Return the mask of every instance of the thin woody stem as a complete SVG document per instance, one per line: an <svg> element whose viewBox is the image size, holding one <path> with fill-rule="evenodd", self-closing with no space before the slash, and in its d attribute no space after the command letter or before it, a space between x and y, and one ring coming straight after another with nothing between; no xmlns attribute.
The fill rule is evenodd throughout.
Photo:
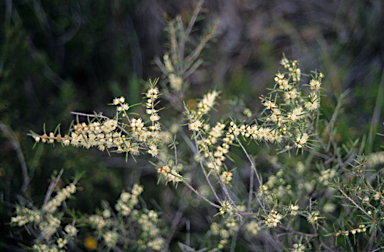
<svg viewBox="0 0 384 252"><path fill-rule="evenodd" d="M343 195L346 199L347 199L361 211L370 218L372 219L372 216L370 215L360 206L350 197L342 190L337 182L335 184L338 189Z"/></svg>
<svg viewBox="0 0 384 252"><path fill-rule="evenodd" d="M222 207L212 202L203 196L195 189L185 181L183 180L182 182L190 189L196 194L200 197L205 201L216 208L219 208Z"/></svg>
<svg viewBox="0 0 384 252"><path fill-rule="evenodd" d="M58 175L50 184L49 188L47 192L44 200L43 207L43 209L46 204L47 204L50 197L53 191L61 176L64 170L65 169L61 169Z"/></svg>
<svg viewBox="0 0 384 252"><path fill-rule="evenodd" d="M200 157L201 157L199 152L198 152L199 154L200 167L201 167L205 177L211 189L214 194L216 199L220 202L221 202L220 198L219 198L214 189L210 181L208 176L202 163L202 159ZM194 132L195 147L198 151L198 146L197 141L196 133Z"/></svg>
<svg viewBox="0 0 384 252"><path fill-rule="evenodd" d="M218 178L219 182L221 186L224 191L224 192L230 201L233 206L239 211L239 210L236 205L234 201L231 196L230 196L228 191L220 175L217 170L219 170L216 168L218 168L214 161L214 160L210 152L208 151L210 161L214 166L214 171L216 175ZM200 132L198 133L199 137L203 140L204 148L207 150L209 150L207 144L206 146L205 140L202 136ZM197 140L196 143L197 145ZM204 172L205 174L205 169Z"/></svg>
<svg viewBox="0 0 384 252"><path fill-rule="evenodd" d="M243 151L246 155L251 164L252 169L255 171L258 181L261 187L262 183L261 178L260 178L253 160L252 160L244 147L237 137L238 136L234 135L238 143L242 149Z"/></svg>

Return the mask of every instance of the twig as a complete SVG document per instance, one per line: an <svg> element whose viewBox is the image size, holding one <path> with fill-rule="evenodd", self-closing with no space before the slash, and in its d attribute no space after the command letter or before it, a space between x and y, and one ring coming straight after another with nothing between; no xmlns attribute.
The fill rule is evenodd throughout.
<svg viewBox="0 0 384 252"><path fill-rule="evenodd" d="M200 0L196 5L196 7L190 21L189 22L184 34L181 36L180 41L180 58L182 59L184 56L184 51L185 43L191 32L196 20L198 15L201 10L201 7L204 1L205 0Z"/></svg>
<svg viewBox="0 0 384 252"><path fill-rule="evenodd" d="M246 150L242 144L239 140L235 134L235 137L238 143L242 149L243 151L246 155L251 164L252 169L255 171L256 175L260 185L261 187L262 183L261 178L260 178L256 169L256 167L253 161L250 157Z"/></svg>
<svg viewBox="0 0 384 252"><path fill-rule="evenodd" d="M101 118L110 119L109 117L105 116L102 115L102 113L96 114L98 113L92 114L88 114L79 112L75 112L71 111L70 113L76 115L84 116L88 117L92 117Z"/></svg>
<svg viewBox="0 0 384 252"><path fill-rule="evenodd" d="M238 212L239 210L234 201L230 195L219 173L213 157L209 151L208 152L210 161L214 166L214 171L223 190L226 195L231 203L236 209ZM203 145L204 143L204 147L206 150L210 150L209 149L204 138L202 136L200 132L199 131L199 136L202 140ZM197 139L195 135L195 139L196 147L197 145ZM205 170L203 166L202 166L204 173L207 176ZM216 192L214 192L215 194L216 196ZM208 180L208 177L206 177L207 178ZM195 134L195 132L193 133Z"/></svg>
<svg viewBox="0 0 384 252"><path fill-rule="evenodd" d="M177 212L173 217L173 219L168 236L165 243L168 244L170 243L175 232L179 222L180 222L182 216L185 208L185 203L179 207L179 208Z"/></svg>
<svg viewBox="0 0 384 252"><path fill-rule="evenodd" d="M253 161L250 157L248 153L247 152L244 147L239 140L235 134L235 137L237 141L246 155L251 164L252 169L255 173L259 182L259 184L260 188L263 184L261 179L258 173L255 165ZM252 199L252 195L249 196L248 209L250 209L250 204ZM264 205L259 201L260 205L263 209L265 209ZM250 193L251 193L253 185L253 182L252 184L252 188L250 184ZM251 171L251 175L252 177L252 173ZM263 190L261 190L262 192L263 194Z"/></svg>
<svg viewBox="0 0 384 252"><path fill-rule="evenodd" d="M281 224L278 224L278 228L279 227L290 232L303 236L308 237L317 237L320 235L316 234L309 234L300 232L292 229Z"/></svg>
<svg viewBox="0 0 384 252"><path fill-rule="evenodd" d="M318 239L320 243L323 247L327 249L327 251L335 251L335 250L326 245L323 240L322 240L320 236L319 235Z"/></svg>
<svg viewBox="0 0 384 252"><path fill-rule="evenodd" d="M232 236L232 240L231 245L230 252L234 252L236 247L236 243L239 230L239 229L238 227L236 231Z"/></svg>
<svg viewBox="0 0 384 252"><path fill-rule="evenodd" d="M43 207L44 209L44 207L47 203L53 191L61 176L64 170L65 169L61 169L58 176L51 182L49 188L47 192L44 200Z"/></svg>
<svg viewBox="0 0 384 252"><path fill-rule="evenodd" d="M198 154L198 149L196 149L196 148L183 130L180 130L181 134L181 136L182 136L184 140L192 151L193 151L194 154Z"/></svg>
<svg viewBox="0 0 384 252"><path fill-rule="evenodd" d="M177 41L176 39L175 28L172 21L168 22L168 24L170 29L171 43L171 52L172 50L171 56L173 63L176 63L178 61L177 57L178 59L177 51L178 53ZM179 69L175 69L176 71Z"/></svg>
<svg viewBox="0 0 384 252"><path fill-rule="evenodd" d="M218 202L221 202L213 187L205 170L204 165L203 167L201 156L199 152L199 157L200 167L201 167L207 181ZM195 148L198 150L198 146L197 141L196 132L194 131Z"/></svg>
<svg viewBox="0 0 384 252"><path fill-rule="evenodd" d="M247 208L248 212L251 210L251 206L253 191L254 176L253 175L254 170L252 169L251 168L250 182L249 191L248 204Z"/></svg>
<svg viewBox="0 0 384 252"><path fill-rule="evenodd" d="M372 216L370 215L363 209L350 197L340 188L339 183L335 182L335 184L336 186L343 195L346 198L361 211L370 218L372 219Z"/></svg>
<svg viewBox="0 0 384 252"><path fill-rule="evenodd" d="M338 102L335 109L331 119L324 130L324 133L322 134L328 133L332 130L340 109L342 104L342 101L348 93L348 91L345 91L345 92L341 94L338 100Z"/></svg>
<svg viewBox="0 0 384 252"><path fill-rule="evenodd" d="M216 208L220 208L222 207L212 202L203 196L195 189L185 181L183 180L182 182L196 194L200 197L205 201L211 205Z"/></svg>
<svg viewBox="0 0 384 252"><path fill-rule="evenodd" d="M156 57L155 60L155 62L157 65L161 70L164 74L168 74L168 71L167 71L165 66L164 65L158 57Z"/></svg>
<svg viewBox="0 0 384 252"><path fill-rule="evenodd" d="M102 113L98 114L97 113L93 114L89 114L77 112L72 112L74 111L70 112L71 114L83 116L90 117L102 118L106 119L110 119L109 117L105 116L102 115ZM124 133L129 134L125 129L118 124L117 123L117 127L123 131Z"/></svg>
<svg viewBox="0 0 384 252"><path fill-rule="evenodd" d="M295 148L295 146L292 146L287 149L283 150L279 152L276 153L279 154L289 151L290 151L290 150Z"/></svg>
<svg viewBox="0 0 384 252"><path fill-rule="evenodd" d="M384 92L384 69L383 69L379 88L378 92L375 106L371 121L369 134L368 137L368 152L369 154L372 150L374 138L377 130L378 123L380 118L380 114L383 102Z"/></svg>
<svg viewBox="0 0 384 252"><path fill-rule="evenodd" d="M15 150L21 166L23 177L23 184L21 188L22 193L26 193L28 185L29 185L30 181L28 174L27 167L24 157L23 153L22 153L20 144L19 143L16 139L16 137L10 127L0 122L0 128L5 132L6 132L14 149Z"/></svg>
<svg viewBox="0 0 384 252"><path fill-rule="evenodd" d="M197 62L193 64L188 71L185 72L182 77L183 80L187 78L193 73L194 73L199 66L203 63L203 60L202 59L199 59L196 61Z"/></svg>

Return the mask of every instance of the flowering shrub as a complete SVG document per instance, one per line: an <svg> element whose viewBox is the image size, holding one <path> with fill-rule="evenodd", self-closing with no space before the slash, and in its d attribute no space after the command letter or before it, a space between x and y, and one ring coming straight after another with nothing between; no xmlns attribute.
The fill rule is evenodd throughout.
<svg viewBox="0 0 384 252"><path fill-rule="evenodd" d="M143 157L151 163L161 182L179 191L193 193L198 201L215 210L203 242L191 244L188 238L186 242L179 241L178 246L183 251L195 251L193 247L215 251L228 250L234 251L239 246L252 250L326 251L379 250L384 246L382 235L384 202L381 171L374 168L383 163L383 153L374 153L364 158L364 141L356 141L340 147L335 139L336 130L335 125L343 97L341 96L329 123L320 118L323 72L314 71L309 75L302 73L298 61L291 61L284 56L281 62L282 68L274 78L274 85L266 96L261 96L260 101L264 108L259 118L254 117L259 113L248 108L243 112L250 119L242 121L231 118L222 118L218 121L212 121L210 117L221 94L215 90L208 92L195 104L188 104L183 101L188 85L188 77L203 63L199 55L205 45L216 33L216 24L203 35L197 47L185 57L185 45L201 7L200 1L187 27L182 24L180 16L169 22L170 51L156 61L165 78L148 82L144 96L145 114L141 115L131 112L133 106L123 96L114 98L110 105L116 107L116 113L110 117L100 114L73 113L77 118L63 137L59 126L53 132L31 133L35 141L50 144L59 143L64 146L92 148L124 155L126 159ZM29 205L18 205L11 223L16 226L23 226L35 236L34 244L28 248L37 251L58 251L71 250L82 243L90 250L169 250L172 240L172 235L176 228L172 222L170 236L159 212L139 206L139 197L144 188L135 184L130 192L122 192L114 208L104 204L102 209L90 217L67 209L64 203L76 192L76 185L80 175L69 185L50 197L62 172L52 180L44 204L40 207ZM260 169L258 162L268 162L269 170ZM84 241L77 237L82 232L92 237ZM162 97L170 102L171 108L163 107ZM269 152L258 149L271 148Z"/></svg>
<svg viewBox="0 0 384 252"><path fill-rule="evenodd" d="M66 199L76 192L76 183L79 178L78 176L71 184L57 192L56 196L47 202L45 202L41 208L26 206L17 206L16 211L16 216L11 219L12 224L18 226L25 226L30 232L36 236L35 243L31 248L24 247L36 251L62 251L73 250L76 243L82 242L80 241L77 234L80 230L85 231L85 226L92 231L93 235L84 240L85 247L93 251L97 246L103 250L109 250L119 246L123 248L134 245L138 248L144 249L148 248L157 251L161 250L164 246L164 239L162 239L157 212L153 210L141 209L137 207L139 202L138 198L143 191L143 187L135 184L130 192L122 192L115 206L116 213L105 203L102 210L91 216L83 215L79 215L64 206L61 208ZM50 189L57 183L63 171L51 182ZM48 190L46 199L48 199L53 190ZM71 219L69 224L67 218Z"/></svg>

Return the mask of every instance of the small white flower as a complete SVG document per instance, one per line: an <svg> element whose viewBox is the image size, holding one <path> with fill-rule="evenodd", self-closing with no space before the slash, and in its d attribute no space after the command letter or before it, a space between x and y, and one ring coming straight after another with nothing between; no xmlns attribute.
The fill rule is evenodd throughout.
<svg viewBox="0 0 384 252"><path fill-rule="evenodd" d="M309 137L307 133L305 133L301 135L299 133L298 136L296 138L296 145L298 148L302 148L305 143L307 142L308 138Z"/></svg>
<svg viewBox="0 0 384 252"><path fill-rule="evenodd" d="M290 250L293 252L304 252L305 250L305 246L301 244L294 244L293 247L294 248Z"/></svg>
<svg viewBox="0 0 384 252"><path fill-rule="evenodd" d="M76 236L76 235L78 231L75 227L71 225L67 225L66 227L65 225L64 231L65 229L65 233L66 231L68 235L72 236Z"/></svg>
<svg viewBox="0 0 384 252"><path fill-rule="evenodd" d="M61 248L62 248L67 244L68 240L67 239L59 238L57 241L58 247Z"/></svg>
<svg viewBox="0 0 384 252"><path fill-rule="evenodd" d="M136 196L139 196L143 191L143 187L138 185L139 184L135 184L132 190L132 194Z"/></svg>
<svg viewBox="0 0 384 252"><path fill-rule="evenodd" d="M270 214L267 217L265 221L265 223L267 226L268 227L277 227L277 224L280 223L280 219L281 220L283 216L275 211L276 210L271 210Z"/></svg>
<svg viewBox="0 0 384 252"><path fill-rule="evenodd" d="M260 228L259 224L256 221L252 221L246 225L246 230L253 235L255 235L259 232Z"/></svg>
<svg viewBox="0 0 384 252"><path fill-rule="evenodd" d="M199 129L202 125L202 124L199 120L195 120L195 121L191 123L188 125L190 130L196 131L200 130Z"/></svg>
<svg viewBox="0 0 384 252"><path fill-rule="evenodd" d="M320 219L320 213L318 211L314 211L312 212L308 215L307 219L309 223L314 224Z"/></svg>
<svg viewBox="0 0 384 252"><path fill-rule="evenodd" d="M333 212L336 208L336 205L331 203L326 203L323 208L324 211L329 213Z"/></svg>
<svg viewBox="0 0 384 252"><path fill-rule="evenodd" d="M289 210L292 212L290 214L294 216L297 214L297 209L298 211L299 207L298 205L293 205L291 204L289 208Z"/></svg>
<svg viewBox="0 0 384 252"><path fill-rule="evenodd" d="M321 84L320 81L312 79L309 84L310 84L310 89L313 90L317 90L319 89Z"/></svg>
<svg viewBox="0 0 384 252"><path fill-rule="evenodd" d="M319 106L319 103L316 101L312 102L307 102L305 103L305 107L310 111L316 110Z"/></svg>
<svg viewBox="0 0 384 252"><path fill-rule="evenodd" d="M149 146L149 148L148 153L152 155L153 156L157 156L158 154L158 150L156 145L153 144Z"/></svg>
<svg viewBox="0 0 384 252"><path fill-rule="evenodd" d="M104 219L105 218L109 218L111 216L111 212L107 209L105 209L102 214L103 214Z"/></svg>
<svg viewBox="0 0 384 252"><path fill-rule="evenodd" d="M111 248L115 246L118 240L118 234L114 232L110 231L106 233L103 236L106 246Z"/></svg>
<svg viewBox="0 0 384 252"><path fill-rule="evenodd" d="M150 118L150 119L152 122L157 121L161 118L160 117L157 113L155 113L151 115Z"/></svg>
<svg viewBox="0 0 384 252"><path fill-rule="evenodd" d="M120 103L120 99L119 98L115 98L114 100L113 98L113 103L114 105L118 105Z"/></svg>

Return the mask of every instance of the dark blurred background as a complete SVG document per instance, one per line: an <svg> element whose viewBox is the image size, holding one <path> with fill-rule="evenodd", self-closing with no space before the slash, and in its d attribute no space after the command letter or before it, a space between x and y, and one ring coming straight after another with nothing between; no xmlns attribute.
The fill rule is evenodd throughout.
<svg viewBox="0 0 384 252"><path fill-rule="evenodd" d="M0 243L11 244L18 242L17 237L11 237L8 224L16 202L31 196L34 203L41 204L53 171L64 168L63 182L69 182L76 172L86 171L86 177L80 183L82 193L77 195L75 201L79 209L85 212L91 212L100 205L100 198L114 203L123 188L130 186L139 179L146 187L144 197L162 200L156 192L156 171L143 161L125 163L124 159L117 156L110 157L104 152L39 145L32 149L34 141L26 135L30 130L41 133L45 122L48 133L61 123L62 134L66 132L73 117L69 112L76 111L89 113L102 111L109 116L114 116L113 107L107 107L114 97L124 95L130 104L138 103L144 88L142 84L150 78L161 77L161 73L153 61L155 57L161 57L166 52L165 13L172 19L179 13L184 21L188 21L194 9L194 1L159 0L127 1L51 0L1 0L0 5L0 121L9 127L0 134ZM384 88L383 74L384 58L384 1L337 1L275 0L255 1L247 0L207 0L203 6L206 11L196 25L196 31L191 35L197 39L206 25L219 21L218 35L203 52L204 63L190 78L190 90L184 99L201 97L206 91L215 88L222 90L222 99L240 99L244 101L243 105L255 111L259 110L261 94L267 94L266 88L272 86L274 75L280 67L279 63L284 52L288 59L298 59L303 73L317 68L325 74L323 86L327 90L323 99L323 118L329 121L339 95L346 90L350 90L338 123L340 141L345 141L366 135L368 140L367 153L380 150L380 143L375 136L377 130L382 132ZM20 144L31 180L29 194L21 193L22 179L20 160L17 156L9 134ZM217 110L224 112L229 108L222 104Z"/></svg>

